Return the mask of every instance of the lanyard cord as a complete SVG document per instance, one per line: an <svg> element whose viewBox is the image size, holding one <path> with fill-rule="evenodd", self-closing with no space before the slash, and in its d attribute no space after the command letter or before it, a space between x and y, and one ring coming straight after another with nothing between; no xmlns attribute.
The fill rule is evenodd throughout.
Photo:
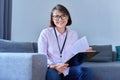
<svg viewBox="0 0 120 80"><path fill-rule="evenodd" d="M54 26L54 30L57 41L58 46L60 53L60 57L62 57L62 53L67 39L68 31L66 29L66 35L64 41L64 42L61 49L60 50L60 46L57 34Z"/></svg>

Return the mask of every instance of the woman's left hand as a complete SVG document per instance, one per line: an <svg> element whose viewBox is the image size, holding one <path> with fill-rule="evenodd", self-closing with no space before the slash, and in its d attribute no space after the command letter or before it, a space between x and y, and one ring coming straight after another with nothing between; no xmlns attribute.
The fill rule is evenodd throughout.
<svg viewBox="0 0 120 80"><path fill-rule="evenodd" d="M93 51L92 47L90 47L85 51L89 52Z"/></svg>

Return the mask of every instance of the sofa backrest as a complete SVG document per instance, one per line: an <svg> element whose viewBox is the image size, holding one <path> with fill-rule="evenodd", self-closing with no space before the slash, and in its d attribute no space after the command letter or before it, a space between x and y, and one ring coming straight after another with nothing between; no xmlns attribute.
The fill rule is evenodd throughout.
<svg viewBox="0 0 120 80"><path fill-rule="evenodd" d="M0 39L0 52L19 52L26 53L24 52L30 53L34 53L35 51L34 52L34 47L32 42L20 42L8 40Z"/></svg>
<svg viewBox="0 0 120 80"><path fill-rule="evenodd" d="M90 60L90 61L95 62L109 62L114 61L116 56L115 55L115 54L112 50L112 45L92 45L91 48L92 46L93 50L95 50L99 52L98 54L91 59Z"/></svg>

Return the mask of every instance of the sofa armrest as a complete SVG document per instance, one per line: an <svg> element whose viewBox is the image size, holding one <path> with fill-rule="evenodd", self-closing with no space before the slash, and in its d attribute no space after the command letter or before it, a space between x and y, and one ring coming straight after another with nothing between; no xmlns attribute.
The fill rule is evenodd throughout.
<svg viewBox="0 0 120 80"><path fill-rule="evenodd" d="M47 59L45 55L40 54L38 55L33 55L32 58L32 80L45 80L45 77L47 69Z"/></svg>
<svg viewBox="0 0 120 80"><path fill-rule="evenodd" d="M37 55L39 54L32 53L28 53L30 54L26 53L22 54L24 53L0 53L0 80L31 80L32 78L32 57L33 55Z"/></svg>
<svg viewBox="0 0 120 80"><path fill-rule="evenodd" d="M43 55L36 53L28 53L30 54L26 53L0 53L0 80L45 80L45 75L47 67L47 60L45 55Z"/></svg>

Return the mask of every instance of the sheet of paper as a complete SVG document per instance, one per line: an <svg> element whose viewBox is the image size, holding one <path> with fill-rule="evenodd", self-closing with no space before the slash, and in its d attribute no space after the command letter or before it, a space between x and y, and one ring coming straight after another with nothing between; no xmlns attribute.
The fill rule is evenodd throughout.
<svg viewBox="0 0 120 80"><path fill-rule="evenodd" d="M85 36L81 38L74 43L72 53L75 54L79 53L80 52L85 52L89 47L89 46L86 36Z"/></svg>

